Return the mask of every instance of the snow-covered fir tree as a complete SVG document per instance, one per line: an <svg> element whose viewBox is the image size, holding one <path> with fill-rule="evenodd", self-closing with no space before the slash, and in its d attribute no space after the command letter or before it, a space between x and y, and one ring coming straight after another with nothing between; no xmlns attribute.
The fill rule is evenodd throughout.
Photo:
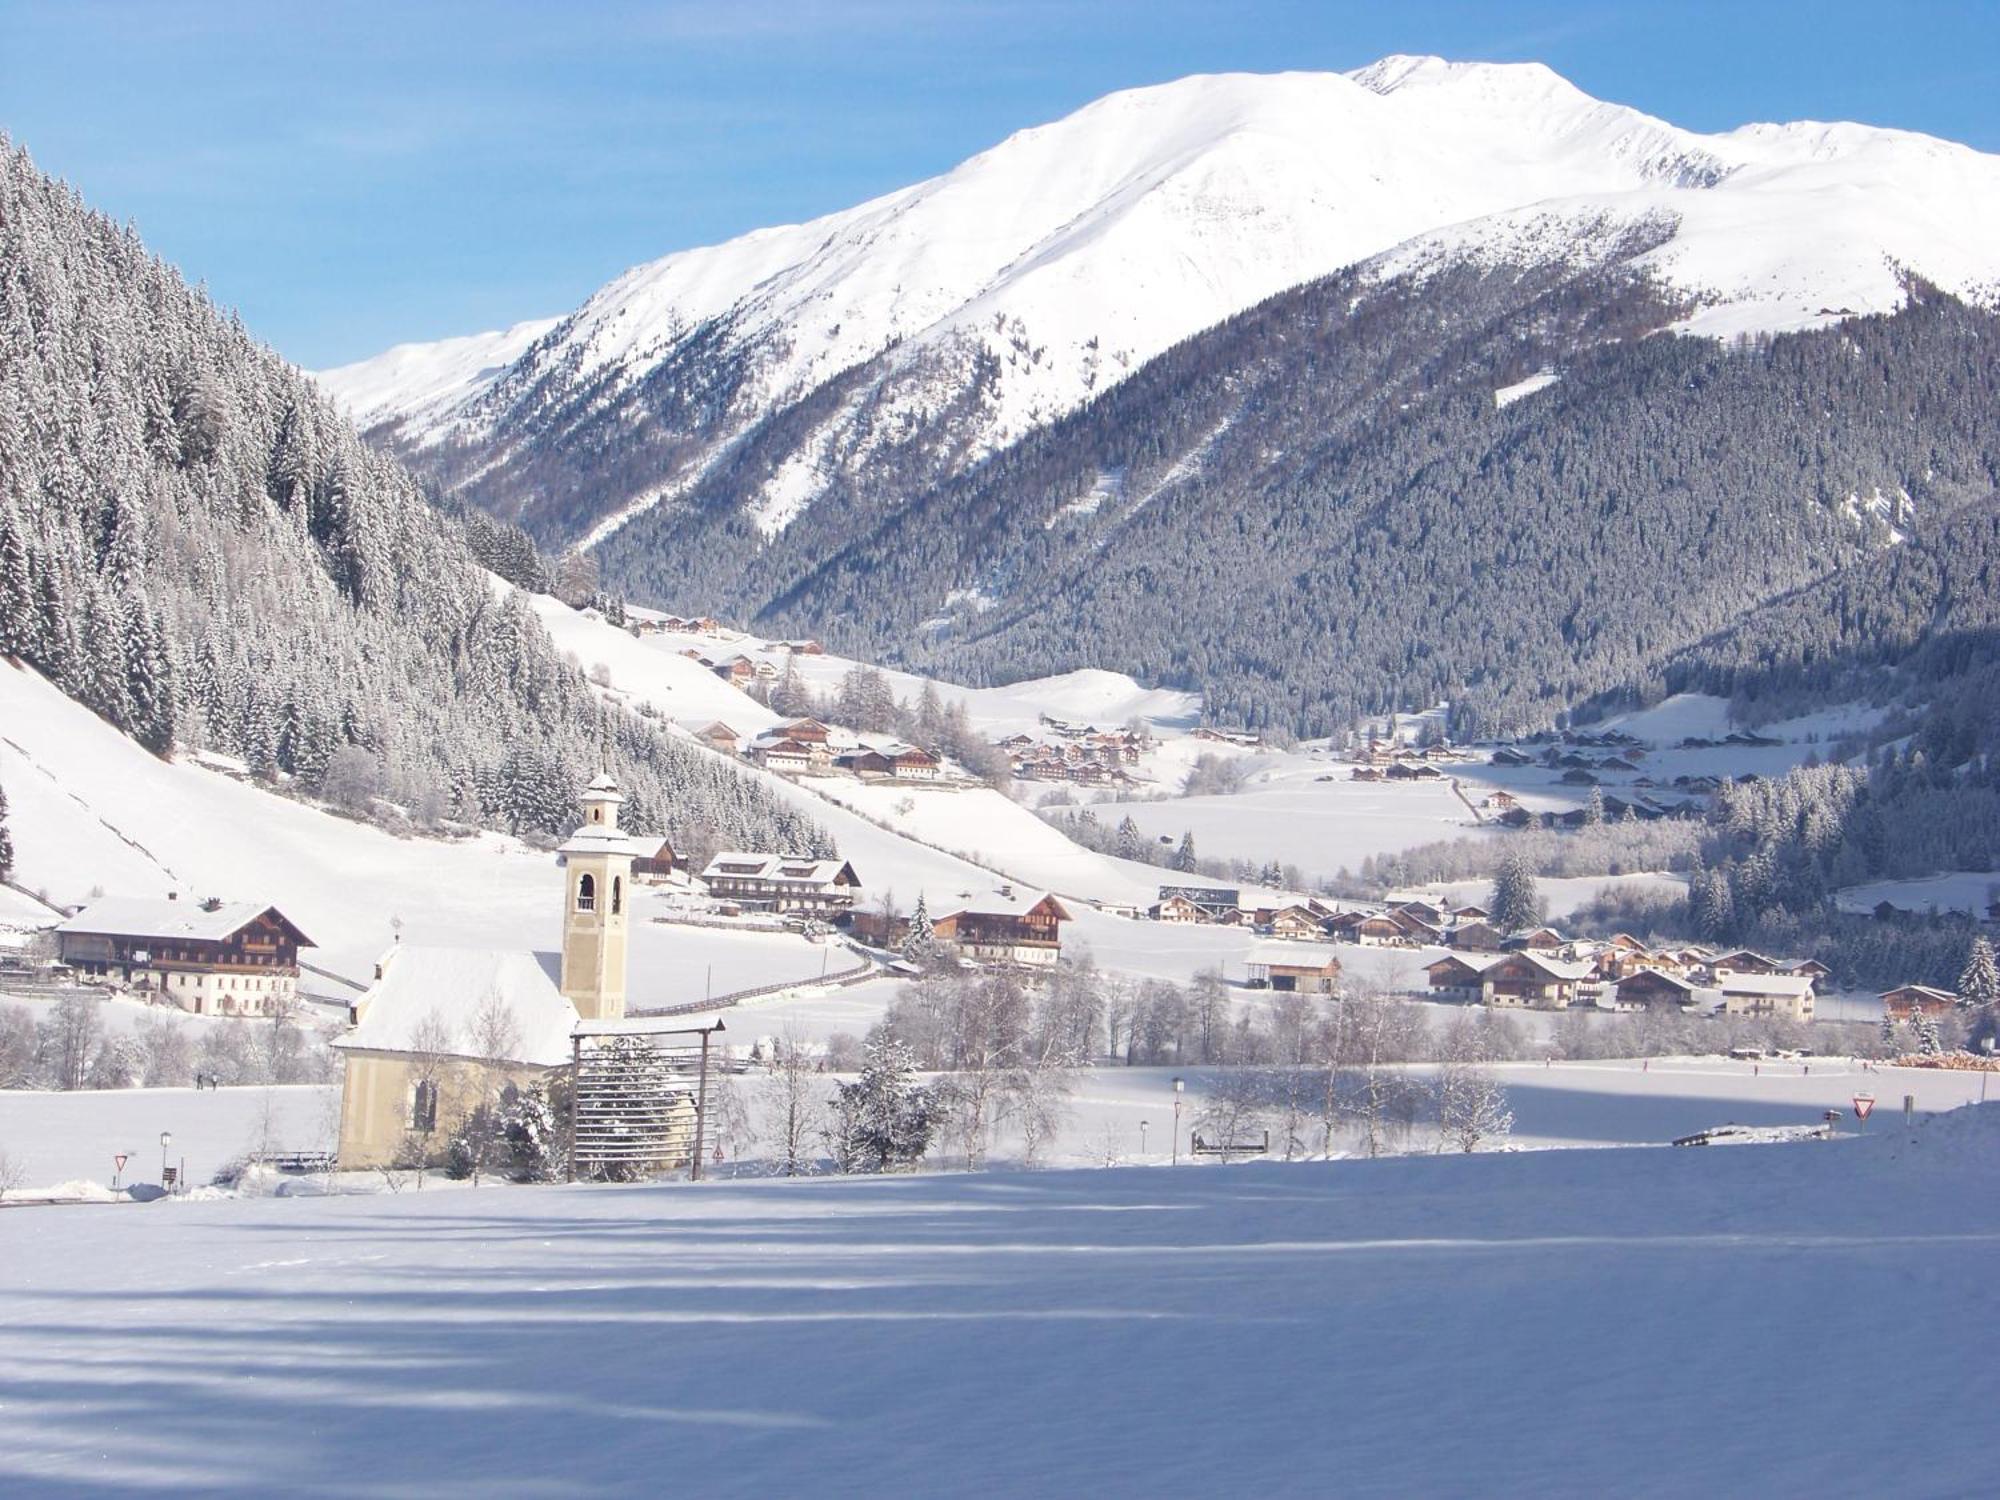
<svg viewBox="0 0 2000 1500"><path fill-rule="evenodd" d="M1969 1008L1982 1008L2000 1001L2000 968L1996 967L1995 955L1991 942L1984 935L1973 937L1964 967L1959 976L1957 988L1960 1005Z"/></svg>
<svg viewBox="0 0 2000 1500"><path fill-rule="evenodd" d="M1501 865L1490 894L1488 905L1494 927L1503 932L1514 932L1532 927L1541 921L1544 908L1534 876L1524 856L1518 850L1509 852Z"/></svg>
<svg viewBox="0 0 2000 1500"><path fill-rule="evenodd" d="M943 1112L936 1091L913 1082L914 1059L909 1045L892 1036L877 1036L866 1042L863 1072L857 1081L837 1086L827 1141L842 1172L881 1172L912 1164L923 1156Z"/></svg>
<svg viewBox="0 0 2000 1500"><path fill-rule="evenodd" d="M939 954L939 946L933 923L928 911L926 899L921 893L910 921L910 927L902 948L903 957L909 962L920 967L926 967L935 962Z"/></svg>

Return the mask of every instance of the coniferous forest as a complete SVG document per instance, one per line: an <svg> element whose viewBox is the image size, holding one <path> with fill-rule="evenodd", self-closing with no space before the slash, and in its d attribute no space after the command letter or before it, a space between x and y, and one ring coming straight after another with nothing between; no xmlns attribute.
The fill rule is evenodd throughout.
<svg viewBox="0 0 2000 1500"><path fill-rule="evenodd" d="M439 512L410 473L365 445L314 386L120 228L37 171L25 152L0 139L0 646L158 753L177 743L240 757L257 777L317 797L336 774L348 792L377 793L422 815L527 832L563 832L578 822L577 792L604 766L627 788L634 828L827 853L827 835L752 779L595 695L577 666L561 657L521 596L486 570L534 584L540 566L525 538L484 519L458 521Z"/></svg>

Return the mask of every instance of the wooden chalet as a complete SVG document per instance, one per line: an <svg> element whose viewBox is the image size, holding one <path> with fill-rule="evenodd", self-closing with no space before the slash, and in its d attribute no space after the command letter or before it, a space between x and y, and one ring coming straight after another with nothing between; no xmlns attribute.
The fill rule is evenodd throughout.
<svg viewBox="0 0 2000 1500"><path fill-rule="evenodd" d="M741 852L717 853L699 877L713 896L752 910L832 916L851 910L859 897L860 883L850 863L840 860Z"/></svg>
<svg viewBox="0 0 2000 1500"><path fill-rule="evenodd" d="M1017 895L1010 886L993 894L963 900L964 904L933 921L934 934L971 961L1029 967L1049 967L1060 959L1060 925L1072 916L1053 895Z"/></svg>
<svg viewBox="0 0 2000 1500"><path fill-rule="evenodd" d="M317 946L276 907L247 902L184 903L175 897L156 899L112 897L95 901L55 927L60 960L77 973L159 996L189 1013L214 1015L267 1015L296 998L300 948Z"/></svg>
<svg viewBox="0 0 2000 1500"><path fill-rule="evenodd" d="M1715 974L1731 973L1749 975L1772 975L1785 972L1786 966L1776 960L1751 950L1738 950L1713 958L1709 966Z"/></svg>
<svg viewBox="0 0 2000 1500"><path fill-rule="evenodd" d="M1713 985L1721 997L1719 1009L1727 1016L1809 1022L1814 1018L1815 1004L1814 984L1810 977L1780 973L1767 974L1720 971L1713 976Z"/></svg>
<svg viewBox="0 0 2000 1500"><path fill-rule="evenodd" d="M1469 958L1453 954L1437 960L1425 967L1433 998L1468 1003L1478 1003L1483 997L1483 972L1496 960L1477 956Z"/></svg>
<svg viewBox="0 0 2000 1500"><path fill-rule="evenodd" d="M635 858L632 865L632 876L635 881L648 884L658 884L670 879L680 861L669 839L663 838L652 848L652 852Z"/></svg>
<svg viewBox="0 0 2000 1500"><path fill-rule="evenodd" d="M1656 969L1641 968L1618 980L1611 989L1613 1009L1626 1012L1661 1011L1684 1011L1694 1007L1699 999L1696 986L1683 977Z"/></svg>
<svg viewBox="0 0 2000 1500"><path fill-rule="evenodd" d="M1491 924L1483 920L1461 921L1445 931L1444 940L1452 949L1481 952L1498 952L1502 949L1503 935Z"/></svg>
<svg viewBox="0 0 2000 1500"><path fill-rule="evenodd" d="M1504 955L1481 970L1482 1002L1500 1008L1565 1009L1577 1000L1579 987L1594 976L1590 965L1555 961L1529 951L1518 951Z"/></svg>
<svg viewBox="0 0 2000 1500"><path fill-rule="evenodd" d="M824 747L828 745L831 731L829 726L814 718L805 717L780 726L777 733L794 742Z"/></svg>
<svg viewBox="0 0 2000 1500"><path fill-rule="evenodd" d="M1895 988L1881 995L1885 1013L1892 1020L1907 1021L1917 1014L1933 1017L1945 1016L1957 1007L1959 998L1955 993L1926 985L1910 984Z"/></svg>
<svg viewBox="0 0 2000 1500"><path fill-rule="evenodd" d="M770 741L761 741L752 748L752 756L759 765L770 771L785 773L801 773L809 771L823 763L822 756L816 753L816 747L788 738L782 738Z"/></svg>
<svg viewBox="0 0 2000 1500"><path fill-rule="evenodd" d="M694 732L694 738L703 745L720 753L734 755L738 753L742 738L736 730L718 719L709 723Z"/></svg>
<svg viewBox="0 0 2000 1500"><path fill-rule="evenodd" d="M1267 921L1259 924L1267 927L1274 937L1300 939L1324 936L1325 930L1322 918L1303 905L1290 905L1274 911Z"/></svg>
<svg viewBox="0 0 2000 1500"><path fill-rule="evenodd" d="M1504 944L1509 950L1524 950L1545 953L1557 951L1564 947L1567 941L1561 933L1552 928L1544 926L1507 937Z"/></svg>
<svg viewBox="0 0 2000 1500"><path fill-rule="evenodd" d="M1265 988L1284 993L1331 994L1336 990L1341 967L1335 954L1327 948L1275 941L1262 943L1253 948L1247 964L1249 984L1254 988Z"/></svg>

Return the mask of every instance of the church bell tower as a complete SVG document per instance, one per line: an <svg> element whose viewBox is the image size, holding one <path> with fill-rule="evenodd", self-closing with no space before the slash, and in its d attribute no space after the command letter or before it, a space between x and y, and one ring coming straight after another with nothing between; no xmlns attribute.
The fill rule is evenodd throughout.
<svg viewBox="0 0 2000 1500"><path fill-rule="evenodd" d="M565 902L560 990L584 1020L616 1020L625 1016L629 903L632 897L631 870L640 848L618 829L618 809L624 799L609 775L599 775L582 795L585 820L558 852L565 871Z"/></svg>

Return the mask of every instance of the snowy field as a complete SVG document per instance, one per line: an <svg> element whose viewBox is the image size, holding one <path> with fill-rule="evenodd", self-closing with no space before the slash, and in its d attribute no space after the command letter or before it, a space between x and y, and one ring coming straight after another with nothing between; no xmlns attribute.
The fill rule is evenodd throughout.
<svg viewBox="0 0 2000 1500"><path fill-rule="evenodd" d="M169 1163L185 1166L190 1184L207 1184L224 1165L252 1150L330 1152L338 1145L338 1088L328 1085L293 1086L52 1092L0 1090L0 1149L23 1171L25 1188L49 1188L71 1182L111 1183L116 1153L129 1155L123 1181L159 1182L162 1132L172 1134Z"/></svg>
<svg viewBox="0 0 2000 1500"><path fill-rule="evenodd" d="M1242 792L1144 802L1106 802L1093 805L1099 819L1111 827L1128 814L1146 836L1178 841L1184 831L1192 831L1198 855L1295 865L1309 878L1330 878L1344 868L1353 872L1370 855L1396 852L1429 842L1479 834L1474 815L1446 783L1357 783L1348 779L1348 765L1290 755L1251 758L1253 766L1271 761Z"/></svg>
<svg viewBox="0 0 2000 1500"><path fill-rule="evenodd" d="M1872 1128L1882 1129L1907 1093L1926 1116L1982 1099L1981 1075L1938 1070L1872 1069L1842 1058L1762 1065L1700 1058L1623 1062L1497 1065L1515 1119L1512 1143L1520 1147L1658 1145L1713 1125L1816 1125L1827 1108L1850 1112L1853 1094L1866 1090L1880 1101ZM0 1091L0 1149L22 1169L26 1189L48 1189L75 1182L110 1183L115 1152L130 1155L126 1181L158 1181L160 1133L173 1134L171 1157L197 1186L249 1150L326 1152L336 1145L338 1092L333 1086L56 1092ZM1172 1157L1172 1077L1185 1077L1182 1146L1220 1070L1106 1066L1079 1072L1063 1124L1045 1159L1063 1165L1166 1163ZM841 993L729 1011L727 1041L733 1050L789 1031L817 1042L840 1030L858 1037L880 1016L883 1002ZM734 1090L754 1118L765 1075L755 1071L717 1082ZM734 1131L724 1143L732 1162L769 1155L753 1124L750 1137ZM994 1141L994 1160L1018 1159L1022 1146L1014 1126L1003 1122ZM1433 1142L1421 1124L1404 1146L1427 1151ZM1354 1144L1341 1136L1336 1154Z"/></svg>
<svg viewBox="0 0 2000 1500"><path fill-rule="evenodd" d="M1917 879L1878 882L1844 889L1837 894L1837 903L1843 910L1865 914L1885 900L1901 910L1915 913L1962 912L1983 915L1991 904L2000 899L2000 871L1950 872Z"/></svg>
<svg viewBox="0 0 2000 1500"><path fill-rule="evenodd" d="M463 1192L6 1211L0 1223L0 1487L25 1492L831 1495L1970 1495L1990 1492L2000 1239L2000 1112L1989 1107L1851 1141L1726 1149L1554 1152L1328 1163Z"/></svg>

